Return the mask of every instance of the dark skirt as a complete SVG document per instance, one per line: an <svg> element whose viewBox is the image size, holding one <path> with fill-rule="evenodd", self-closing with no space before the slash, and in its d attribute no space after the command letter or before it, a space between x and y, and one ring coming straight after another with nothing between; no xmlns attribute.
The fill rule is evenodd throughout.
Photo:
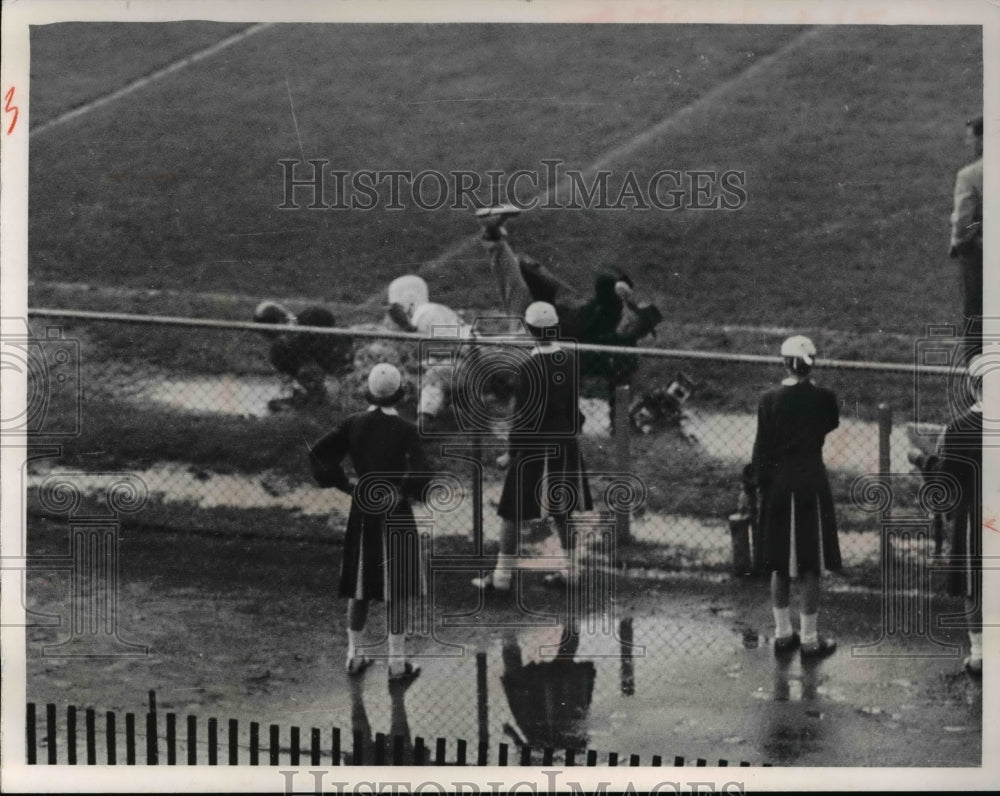
<svg viewBox="0 0 1000 796"><path fill-rule="evenodd" d="M390 511L383 513L364 512L352 502L345 538L339 595L349 598L395 602L421 596L424 592L424 586L418 535L412 511L408 503L401 501Z"/></svg>
<svg viewBox="0 0 1000 796"><path fill-rule="evenodd" d="M576 439L571 437L555 437L524 442L519 448L516 442L512 444L511 456L498 508L499 517L513 521L524 521L538 519L543 516L564 517L575 511L590 511L593 506L586 470Z"/></svg>
<svg viewBox="0 0 1000 796"><path fill-rule="evenodd" d="M771 488L762 495L761 520L764 549L763 553L765 572L777 571L795 578L805 571L821 574L823 570L838 571L842 566L832 495L827 482L819 486L793 489Z"/></svg>
<svg viewBox="0 0 1000 796"><path fill-rule="evenodd" d="M976 602L981 594L982 538L980 512L963 503L955 512L951 520L951 558L948 569L948 593L953 596L961 596Z"/></svg>

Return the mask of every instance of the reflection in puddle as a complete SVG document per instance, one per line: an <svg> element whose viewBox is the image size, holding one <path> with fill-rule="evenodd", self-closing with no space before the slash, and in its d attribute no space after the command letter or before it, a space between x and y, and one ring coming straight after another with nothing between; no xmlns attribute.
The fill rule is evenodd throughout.
<svg viewBox="0 0 1000 796"><path fill-rule="evenodd" d="M256 417L266 417L272 414L268 403L284 394L285 387L275 377L243 377L223 376L186 379L163 379L150 382L134 397L144 400L191 412L208 413Z"/></svg>

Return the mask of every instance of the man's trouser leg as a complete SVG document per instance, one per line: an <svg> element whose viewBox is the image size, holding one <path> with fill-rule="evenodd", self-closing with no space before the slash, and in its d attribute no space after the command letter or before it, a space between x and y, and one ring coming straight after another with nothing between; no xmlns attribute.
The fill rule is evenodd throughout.
<svg viewBox="0 0 1000 796"><path fill-rule="evenodd" d="M963 310L965 326L964 333L969 339L969 343L977 351L981 351L982 345L983 283L983 254L980 248L960 254L959 259L960 274L963 296Z"/></svg>

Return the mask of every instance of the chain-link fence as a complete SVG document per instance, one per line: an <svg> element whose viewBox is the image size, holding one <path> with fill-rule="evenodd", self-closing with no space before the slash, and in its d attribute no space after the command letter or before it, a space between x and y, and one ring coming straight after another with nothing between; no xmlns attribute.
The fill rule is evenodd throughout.
<svg viewBox="0 0 1000 796"><path fill-rule="evenodd" d="M477 605L468 579L492 568L501 528L497 510L503 483L515 368L530 355L530 341L480 329L478 338L424 340L375 328L325 332L237 323L35 311L19 368L28 375L28 543L75 572L73 616L113 619L118 533L155 530L127 551L132 571L162 578L177 570L178 583L227 581L272 607L274 594L225 573L274 556L270 574L279 585L291 570L330 617L335 572L290 540L338 545L343 541L350 497L316 485L309 461L309 448L351 413L366 410L366 374L377 360L400 365L408 386L399 414L417 420L435 481L414 510L432 577L411 650L432 671L402 704L374 686L351 685L351 731L388 732L401 721L415 737L445 735L479 744L512 741L519 748L589 748L617 754L662 754L656 735L669 723L689 754L720 757L720 742L749 759L768 755L725 727L710 693L674 706L668 717L654 699L642 710L631 696L654 681L704 688L698 668L710 667L729 684L760 661L733 657L734 652L770 647L758 621L733 610L718 583L753 573L760 559L753 490L745 471L753 452L758 397L783 377L780 358L703 352L579 347L578 403L584 420L579 436L595 507L574 517L582 538L582 575L575 591L536 590L510 626L512 612ZM841 421L823 448L836 508L847 586L866 583L906 593L942 550L934 529L940 527L916 460L931 454L960 382L938 358L926 368L819 362L815 379L836 391ZM294 715L286 696L305 687L290 685L283 667L306 668L313 653L302 651L287 665L270 654L234 673L259 719L316 726L319 707ZM522 528L523 579L560 569L565 558L555 529L537 521ZM253 613L254 637L292 646L311 636L291 607ZM43 649L42 656L73 654L73 642L107 644L101 654L138 655L136 644L72 623L70 640ZM229 606L222 591L207 596L212 631L244 650L239 607ZM339 351L325 367L293 356L297 339L313 333ZM64 606L52 583L36 579L27 592L34 611L56 615ZM590 355L628 359L629 385L607 376ZM647 585L671 572L690 579L668 598ZM764 586L747 577L733 591L757 600ZM204 632L198 611L186 612L193 638ZM774 699L788 686L788 671L776 669ZM234 557L231 562L205 561L204 549ZM373 616L371 633L384 639L384 617ZM324 624L317 645L343 634ZM175 564L178 537L193 553ZM76 559L107 563L88 575ZM64 542L67 516L72 534L68 554ZM46 674L35 685L47 700ZM538 714L548 704L571 707ZM41 644L60 634L42 630ZM94 702L102 711L123 705ZM749 724L763 720L748 708Z"/></svg>
<svg viewBox="0 0 1000 796"><path fill-rule="evenodd" d="M63 360L29 368L29 407L39 442L58 442L58 456L34 458L29 466L29 513L46 509L46 480L69 473L85 494L99 472L127 470L145 482L150 499L131 521L180 530L330 537L343 528L351 499L338 490L316 487L307 456L310 446L348 414L365 409L365 375L376 361L391 361L405 372L408 392L398 411L418 420L433 469L442 475L422 519L436 543L453 548L498 538L497 504L502 486L513 371L529 350L513 338L481 330L479 338L425 340L372 328L322 334L249 324L121 317L52 311L34 313L33 340L68 348ZM606 362L626 360L619 350L582 346L578 402L584 419L580 441L595 496L595 518L613 523L618 563L672 570L752 570L758 553L753 488L744 481L756 434L756 401L782 377L779 358L696 352L639 352L627 355L631 386L595 373L622 373ZM848 571L878 568L884 509L866 497L862 476L891 475L895 504L888 510L928 522L930 539L913 542L911 553L924 557L941 551L939 518L918 502L921 457L932 453L937 431L947 419L954 384L939 356L937 367L873 366L860 363L820 363L816 378L837 392L841 425L827 436L824 453L836 503L842 554ZM309 351L319 345L337 354L320 363ZM527 540L544 541L545 527L524 530Z"/></svg>

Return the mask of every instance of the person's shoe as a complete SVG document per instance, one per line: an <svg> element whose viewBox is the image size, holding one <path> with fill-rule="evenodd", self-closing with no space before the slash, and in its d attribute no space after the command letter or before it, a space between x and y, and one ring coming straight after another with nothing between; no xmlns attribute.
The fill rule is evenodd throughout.
<svg viewBox="0 0 1000 796"><path fill-rule="evenodd" d="M402 670L395 672L390 668L388 679L390 687L395 686L406 686L410 684L420 675L421 671L420 667L414 667L411 663L406 662Z"/></svg>
<svg viewBox="0 0 1000 796"><path fill-rule="evenodd" d="M980 678L982 675L982 658L975 659L970 656L963 659L963 668L971 677Z"/></svg>
<svg viewBox="0 0 1000 796"><path fill-rule="evenodd" d="M473 578L471 582L474 587L481 591L489 592L493 591L506 592L510 590L510 581L497 583L493 572L485 576Z"/></svg>
<svg viewBox="0 0 1000 796"><path fill-rule="evenodd" d="M346 666L347 674L351 677L355 677L361 674L372 665L373 660L364 656L355 656L347 660Z"/></svg>
<svg viewBox="0 0 1000 796"><path fill-rule="evenodd" d="M799 647L800 641L799 635L794 632L792 634L774 639L774 650L776 654L782 654L792 652Z"/></svg>
<svg viewBox="0 0 1000 796"><path fill-rule="evenodd" d="M474 213L478 219L483 220L498 217L504 219L516 216L521 213L521 209L515 205L509 204L502 204L500 205L490 206L477 209Z"/></svg>
<svg viewBox="0 0 1000 796"><path fill-rule="evenodd" d="M476 211L476 216L482 228L482 240L487 243L494 243L501 240L508 235L504 225L507 219L520 214L520 209L512 205L499 205L497 206L481 208Z"/></svg>
<svg viewBox="0 0 1000 796"><path fill-rule="evenodd" d="M823 637L819 637L815 642L806 643L802 644L800 651L801 656L805 658L816 658L825 657L833 653L836 649L836 642L832 639Z"/></svg>
<svg viewBox="0 0 1000 796"><path fill-rule="evenodd" d="M562 589L571 584L575 584L579 582L579 577L575 572L568 575L563 571L556 571L548 574L543 578L543 583L546 587Z"/></svg>

